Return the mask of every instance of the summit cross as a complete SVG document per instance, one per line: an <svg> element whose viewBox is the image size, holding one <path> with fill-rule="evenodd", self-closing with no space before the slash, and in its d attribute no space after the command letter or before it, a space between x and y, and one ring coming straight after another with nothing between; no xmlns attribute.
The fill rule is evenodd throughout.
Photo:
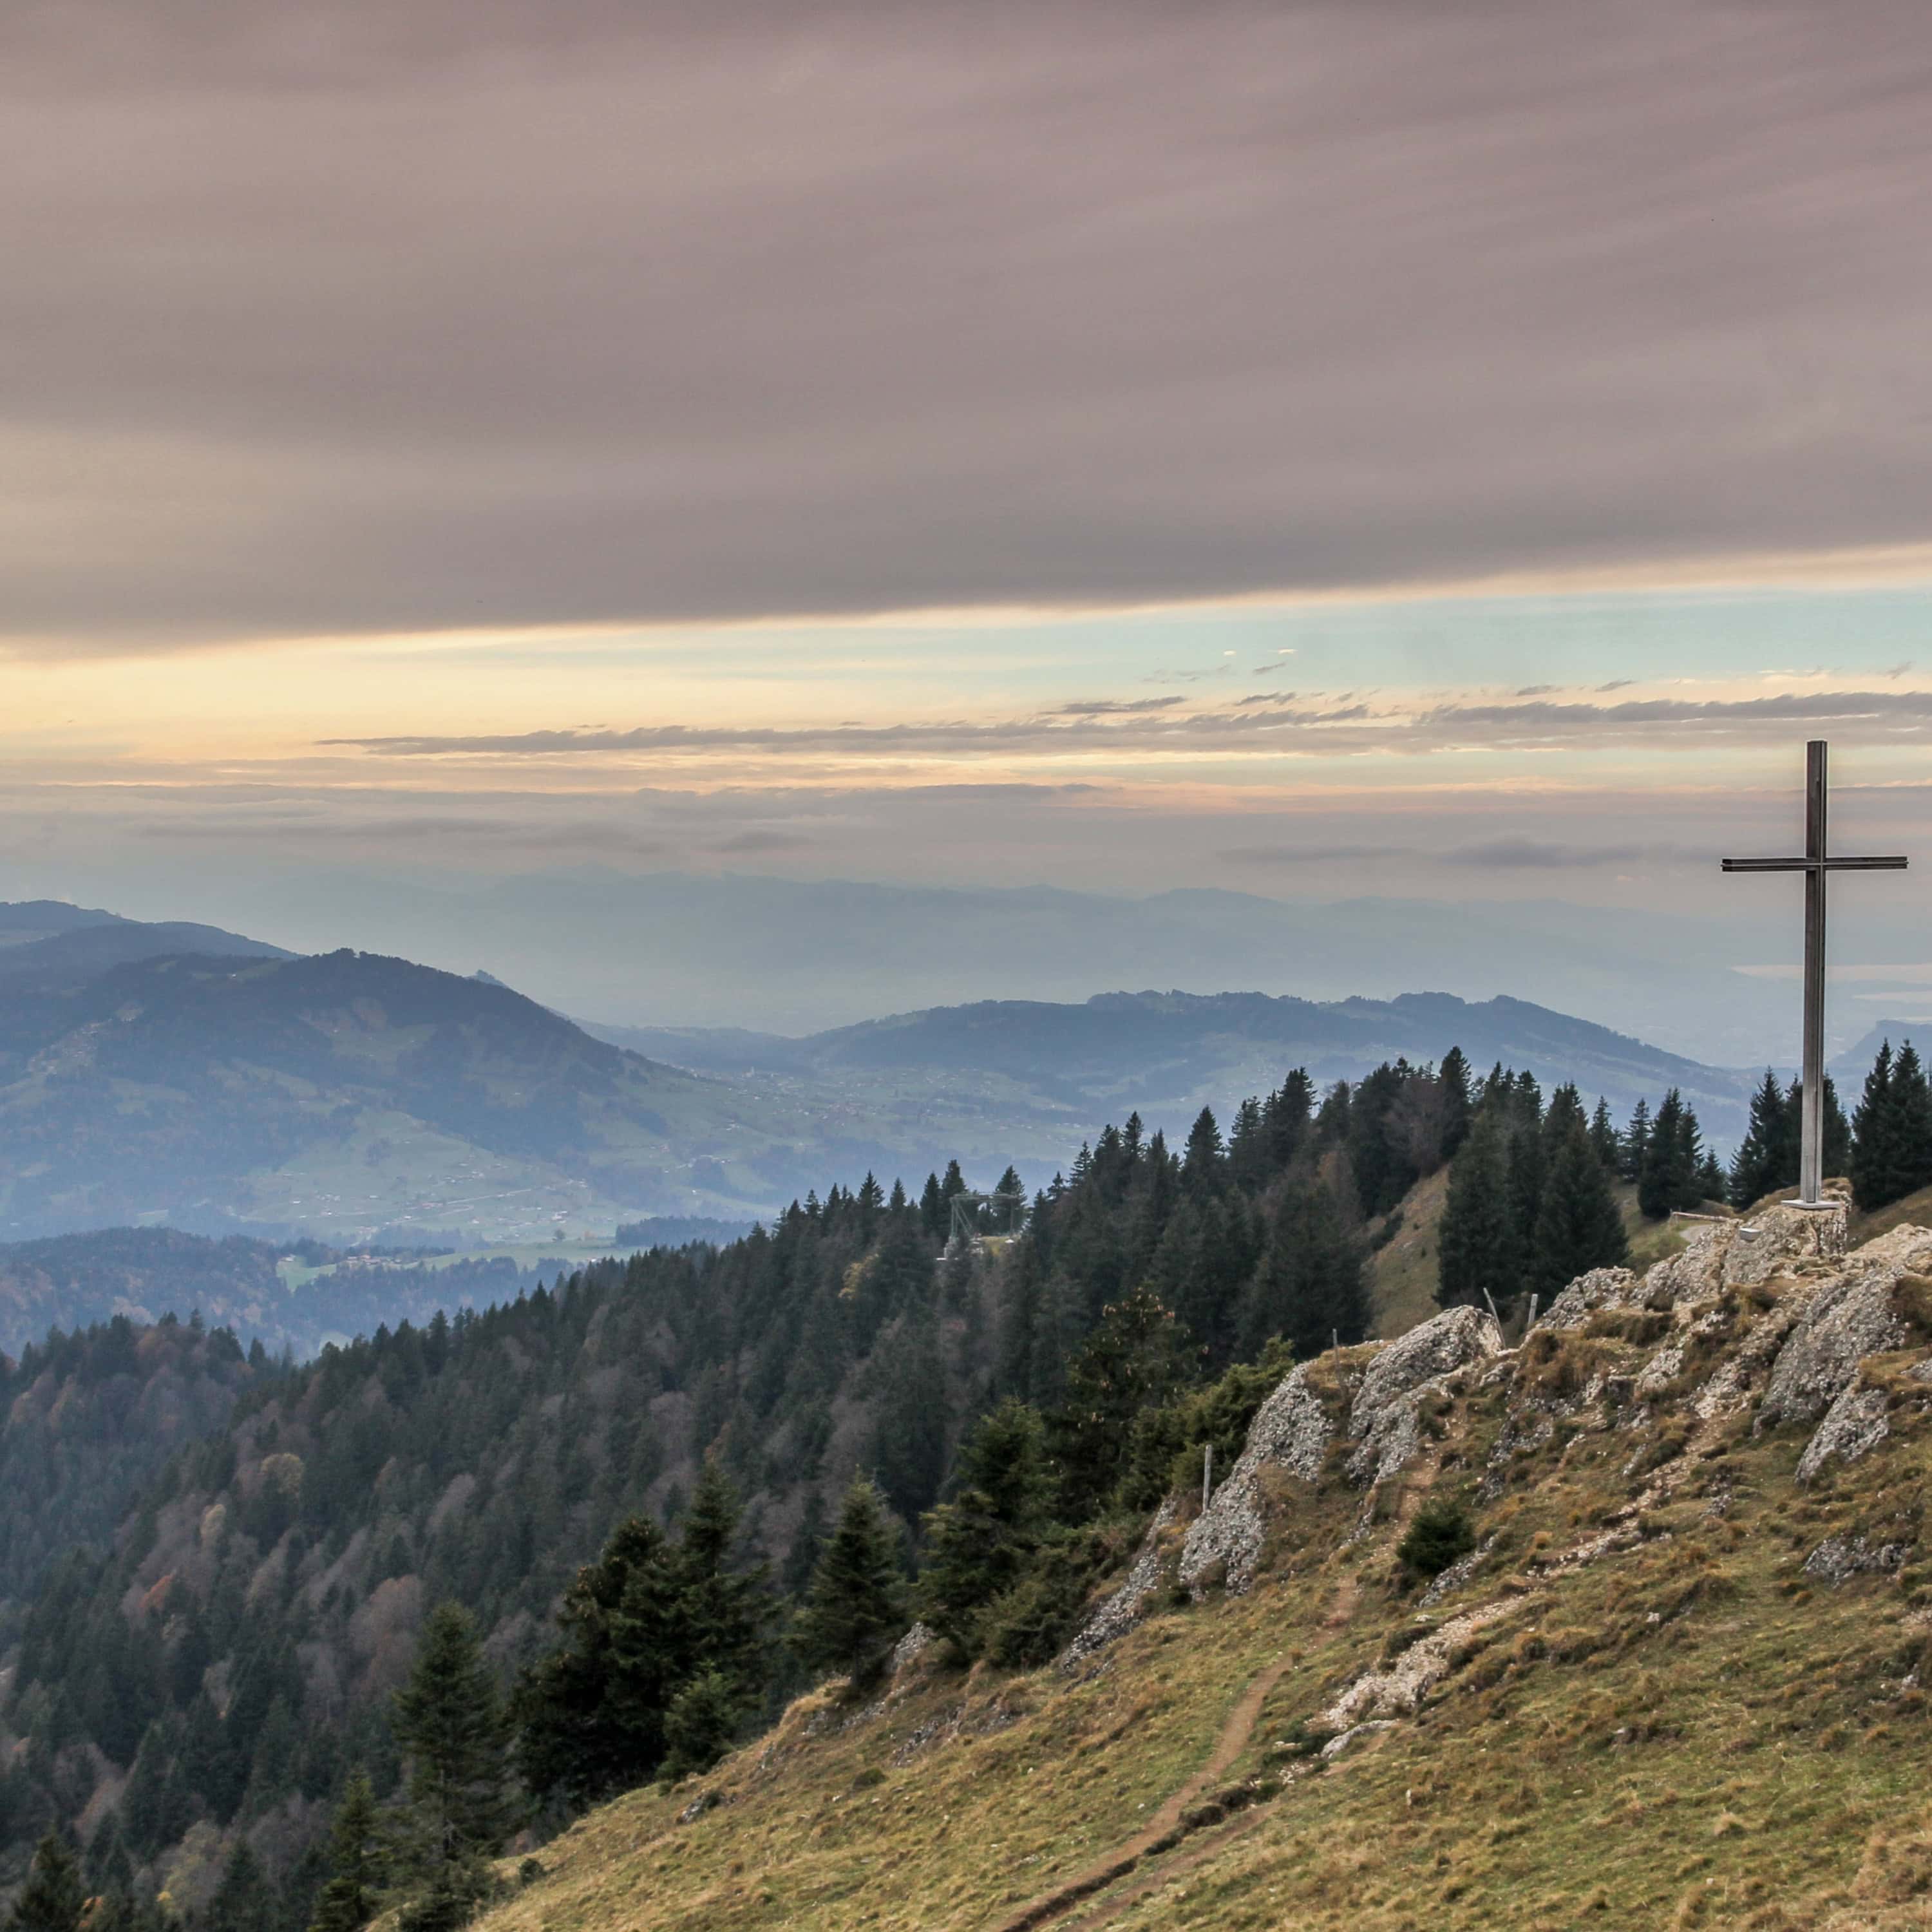
<svg viewBox="0 0 1932 1932"><path fill-rule="evenodd" d="M1822 1194L1826 966L1826 874L1831 872L1906 869L1906 856L1827 856L1827 743L1816 740L1807 744L1806 838L1804 856L1722 860L1724 872L1802 872L1805 876L1804 1013L1801 1156L1798 1194L1794 1204L1810 1208L1830 1206Z"/></svg>

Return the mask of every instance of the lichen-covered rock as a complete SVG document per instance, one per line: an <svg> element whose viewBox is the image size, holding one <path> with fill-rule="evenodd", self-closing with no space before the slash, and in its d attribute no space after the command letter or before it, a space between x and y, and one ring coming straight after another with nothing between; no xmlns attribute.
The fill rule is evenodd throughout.
<svg viewBox="0 0 1932 1932"><path fill-rule="evenodd" d="M1180 1582L1195 1591L1218 1565L1229 1592L1239 1594L1250 1588L1261 1554L1264 1532L1260 1476L1270 1466L1279 1467L1311 1483L1319 1478L1332 1430L1327 1410L1307 1382L1306 1364L1298 1364L1262 1405L1251 1423L1242 1454L1203 1514L1189 1526L1178 1566Z"/></svg>
<svg viewBox="0 0 1932 1932"><path fill-rule="evenodd" d="M1167 1553L1162 1540L1178 1514L1176 1500L1172 1496L1164 1500L1151 1521L1132 1566L1124 1582L1096 1609L1060 1654L1057 1663L1062 1672L1074 1672L1092 1654L1127 1633L1144 1616L1146 1601L1158 1586Z"/></svg>
<svg viewBox="0 0 1932 1932"><path fill-rule="evenodd" d="M1358 1438L1367 1434L1377 1416L1394 1401L1420 1385L1473 1361L1500 1353L1503 1345L1498 1324L1487 1312L1466 1306L1448 1309L1378 1349L1364 1374L1351 1409L1350 1434Z"/></svg>
<svg viewBox="0 0 1932 1932"><path fill-rule="evenodd" d="M1766 1209L1750 1220L1738 1223L1724 1250L1720 1275L1722 1286L1753 1286L1763 1282L1780 1268L1805 1259L1835 1259L1844 1253L1847 1236L1847 1208L1843 1203L1827 1209L1802 1209L1780 1206Z"/></svg>
<svg viewBox="0 0 1932 1932"><path fill-rule="evenodd" d="M1852 1382L1864 1356L1900 1346L1907 1330L1894 1308L1893 1291L1901 1275L1920 1270L1932 1261L1932 1234L1908 1225L1890 1231L1848 1256L1839 1270L1810 1291L1779 1351L1758 1412L1759 1430L1820 1417Z"/></svg>
<svg viewBox="0 0 1932 1932"><path fill-rule="evenodd" d="M1910 1552L1910 1546L1898 1542L1873 1546L1864 1537L1840 1534L1826 1539L1810 1553L1802 1566L1805 1573L1837 1587L1858 1574L1890 1573L1900 1568Z"/></svg>
<svg viewBox="0 0 1932 1932"><path fill-rule="evenodd" d="M1825 1462L1834 1458L1847 1465L1858 1460L1878 1446L1889 1434L1888 1400L1883 1390L1858 1387L1855 1382L1840 1391L1806 1448L1796 1471L1796 1480L1808 1483Z"/></svg>
<svg viewBox="0 0 1932 1932"><path fill-rule="evenodd" d="M1580 1326L1592 1312L1603 1308L1628 1306L1640 1298L1640 1280L1630 1270L1622 1266L1593 1269L1571 1281L1538 1316L1535 1326L1563 1329Z"/></svg>
<svg viewBox="0 0 1932 1932"><path fill-rule="evenodd" d="M1502 1340L1497 1322L1488 1312L1462 1306L1446 1310L1378 1351L1365 1374L1351 1409L1350 1432L1360 1444L1347 1466L1351 1479L1364 1486L1386 1480L1409 1462L1420 1446L1420 1407L1425 1394L1435 1391L1445 1378L1469 1364L1502 1352Z"/></svg>
<svg viewBox="0 0 1932 1932"><path fill-rule="evenodd" d="M901 1673L922 1660L938 1641L937 1634L922 1622L915 1622L895 1646L890 1655L887 1676L896 1680Z"/></svg>

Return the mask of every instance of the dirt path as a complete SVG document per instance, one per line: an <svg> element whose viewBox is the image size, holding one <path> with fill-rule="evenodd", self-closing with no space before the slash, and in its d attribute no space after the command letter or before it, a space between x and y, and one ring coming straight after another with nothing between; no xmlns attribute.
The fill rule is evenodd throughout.
<svg viewBox="0 0 1932 1932"><path fill-rule="evenodd" d="M1256 1806L1224 1824L1196 1835L1183 1855L1162 1860L1142 1872L1090 1910L1064 1922L1063 1932L1094 1932L1114 1922L1127 1907L1210 1862L1235 1839L1258 1828L1268 1814L1266 1808Z"/></svg>
<svg viewBox="0 0 1932 1932"><path fill-rule="evenodd" d="M1284 1655L1252 1679L1225 1720L1208 1757L1135 1835L1001 1922L998 1932L1027 1932L1059 1919L1077 1905L1133 1871L1144 1859L1174 1847L1185 1837L1183 1816L1239 1758L1250 1742L1268 1694L1292 1666L1292 1660Z"/></svg>

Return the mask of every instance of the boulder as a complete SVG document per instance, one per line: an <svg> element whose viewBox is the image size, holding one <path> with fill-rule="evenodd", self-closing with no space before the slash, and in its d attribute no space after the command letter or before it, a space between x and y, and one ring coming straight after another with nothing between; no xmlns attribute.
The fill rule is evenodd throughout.
<svg viewBox="0 0 1932 1932"><path fill-rule="evenodd" d="M1420 1405L1424 1396L1458 1369L1502 1352L1503 1344L1498 1324L1487 1312L1461 1306L1444 1311L1379 1350L1368 1368L1351 1408L1350 1433L1360 1444L1347 1465L1351 1479L1364 1486L1387 1480L1412 1459L1420 1446Z"/></svg>
<svg viewBox="0 0 1932 1932"><path fill-rule="evenodd" d="M1813 1420L1823 1414L1855 1381L1860 1362L1866 1355L1900 1346L1908 1331L1894 1307L1893 1292L1901 1275L1922 1270L1932 1261L1932 1233L1906 1225L1894 1229L1855 1251L1835 1272L1810 1289L1778 1351L1755 1424L1759 1431L1792 1422Z"/></svg>
<svg viewBox="0 0 1932 1932"><path fill-rule="evenodd" d="M1146 1602L1158 1586L1166 1556L1162 1539L1178 1514L1174 1498L1164 1499L1145 1534L1135 1562L1123 1583L1098 1606L1063 1651L1057 1661L1060 1670L1070 1673L1077 1670L1090 1656L1129 1631L1143 1616Z"/></svg>
<svg viewBox="0 0 1932 1932"><path fill-rule="evenodd" d="M1319 1396L1307 1384L1306 1364L1296 1365L1258 1411L1250 1425L1243 1452L1202 1514L1187 1529L1178 1568L1181 1583L1197 1592L1210 1570L1220 1565L1228 1591L1239 1594L1250 1586L1261 1553L1264 1532L1260 1478L1263 1469L1275 1466L1312 1484L1320 1475L1332 1427Z"/></svg>

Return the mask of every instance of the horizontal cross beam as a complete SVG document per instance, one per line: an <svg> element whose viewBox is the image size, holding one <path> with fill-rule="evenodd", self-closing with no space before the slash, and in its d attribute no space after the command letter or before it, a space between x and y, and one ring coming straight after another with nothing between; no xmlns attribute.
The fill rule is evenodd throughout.
<svg viewBox="0 0 1932 1932"><path fill-rule="evenodd" d="M1908 860L1902 856L1833 856L1821 858L1800 856L1742 859L1725 858L1720 861L1722 870L1728 874L1796 871L1866 871L1907 868Z"/></svg>

